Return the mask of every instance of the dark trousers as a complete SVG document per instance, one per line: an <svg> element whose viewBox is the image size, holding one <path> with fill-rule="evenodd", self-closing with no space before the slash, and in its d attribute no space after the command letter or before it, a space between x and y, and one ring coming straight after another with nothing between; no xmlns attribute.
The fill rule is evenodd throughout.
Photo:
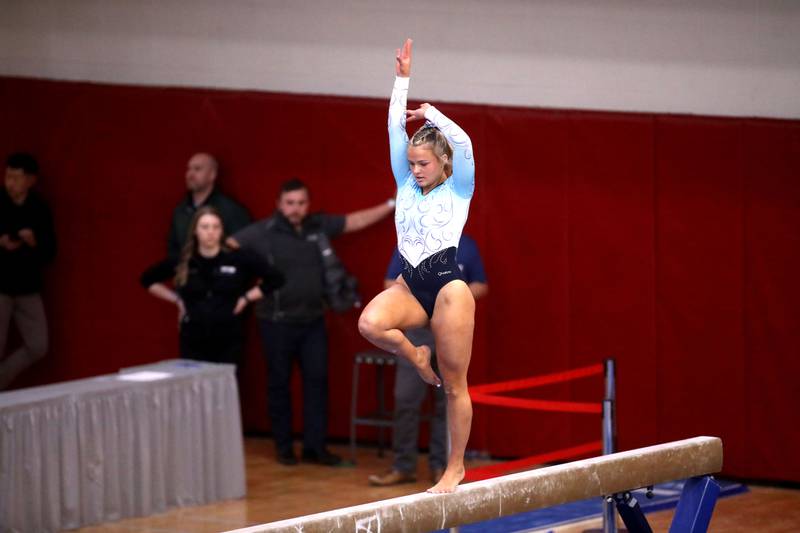
<svg viewBox="0 0 800 533"><path fill-rule="evenodd" d="M393 423L393 435L394 469L404 473L415 474L417 465L420 416L421 405L429 390L434 396L434 410L430 424L429 465L431 470L446 468L447 459L446 397L442 388L434 388L422 381L413 365L403 357L398 357L394 393L395 407ZM405 333L414 346L429 345L435 351L432 333L427 329L413 330Z"/></svg>
<svg viewBox="0 0 800 533"><path fill-rule="evenodd" d="M25 295L13 296L0 293L0 391L6 389L16 377L31 365L43 357L48 349L48 327L41 296L37 293ZM7 357L3 358L7 342L9 325L13 316L23 342L23 346L17 349Z"/></svg>
<svg viewBox="0 0 800 533"><path fill-rule="evenodd" d="M181 322L179 339L181 357L196 360L218 363L240 364L243 352L243 330L242 325L239 321L222 324L201 324L188 321Z"/></svg>
<svg viewBox="0 0 800 533"><path fill-rule="evenodd" d="M289 324L260 320L259 325L267 364L268 378L268 410L271 421L271 426L278 452L285 453L291 450L292 442L292 412L290 383L293 364L296 359L301 371L303 391L303 450L319 452L324 449L327 429L328 373L328 355L327 336L324 318L305 324Z"/></svg>

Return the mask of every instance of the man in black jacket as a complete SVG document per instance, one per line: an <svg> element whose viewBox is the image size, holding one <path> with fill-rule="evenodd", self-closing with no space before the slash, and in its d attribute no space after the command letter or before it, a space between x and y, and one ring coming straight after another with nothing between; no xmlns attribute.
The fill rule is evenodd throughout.
<svg viewBox="0 0 800 533"><path fill-rule="evenodd" d="M196 153L189 159L185 176L188 191L185 197L174 210L168 240L168 257L176 259L180 257L183 246L186 241L191 220L197 209L205 205L210 205L216 208L221 214L226 235L231 235L246 226L252 221L247 209L234 200L220 192L216 186L216 181L218 173L218 163L212 155L205 153Z"/></svg>
<svg viewBox="0 0 800 533"><path fill-rule="evenodd" d="M276 443L278 462L293 466L297 461L292 447L290 378L294 359L298 360L303 380L303 413L304 421L302 457L303 461L334 466L342 459L327 450L325 443L327 428L328 365L327 338L324 319L323 284L323 263L317 237L321 233L330 238L371 226L394 211L394 199L344 216L319 213L309 214L309 193L305 184L296 178L282 184L275 213L271 217L256 222L233 235L233 243L256 254L282 272L287 280L280 289L266 295L256 308L268 369L268 397L271 426Z"/></svg>
<svg viewBox="0 0 800 533"><path fill-rule="evenodd" d="M47 322L40 292L42 288L42 268L55 257L56 244L51 213L45 202L31 189L37 181L38 163L34 157L25 153L14 153L7 158L5 173L5 187L0 190L0 360L0 390L6 389L16 376L46 354L48 347L48 337ZM13 316L24 345L3 359L7 341L10 322Z"/></svg>

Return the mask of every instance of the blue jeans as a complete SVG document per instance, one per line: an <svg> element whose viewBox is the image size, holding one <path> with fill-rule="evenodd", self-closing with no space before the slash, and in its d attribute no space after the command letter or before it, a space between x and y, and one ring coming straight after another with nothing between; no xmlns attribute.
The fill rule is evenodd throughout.
<svg viewBox="0 0 800 533"><path fill-rule="evenodd" d="M328 347L324 318L320 318L312 322L299 324L283 323L260 320L259 325L267 364L268 380L268 411L278 453L286 453L292 450L292 412L290 383L293 364L296 360L300 366L303 390L303 449L320 453L324 449L327 430L328 402Z"/></svg>

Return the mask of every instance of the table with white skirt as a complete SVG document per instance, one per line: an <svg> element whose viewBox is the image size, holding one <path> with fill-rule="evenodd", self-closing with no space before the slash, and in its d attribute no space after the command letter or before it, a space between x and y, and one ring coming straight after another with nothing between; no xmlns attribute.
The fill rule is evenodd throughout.
<svg viewBox="0 0 800 533"><path fill-rule="evenodd" d="M116 374L0 393L0 531L55 531L131 517L151 515L172 508L243 497L246 493L242 434L235 366L183 360L171 360L123 370Z"/></svg>

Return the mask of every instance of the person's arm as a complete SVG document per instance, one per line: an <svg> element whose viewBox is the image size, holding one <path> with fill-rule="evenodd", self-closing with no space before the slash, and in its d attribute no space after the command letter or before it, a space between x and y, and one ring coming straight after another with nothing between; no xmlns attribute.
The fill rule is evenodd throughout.
<svg viewBox="0 0 800 533"><path fill-rule="evenodd" d="M249 276L260 278L260 282L250 288L238 299L234 310L234 314L240 314L248 304L255 302L263 298L265 291L270 292L282 286L285 282L285 276L280 271L270 264L261 260L253 254L239 250L237 253L240 259L242 265Z"/></svg>
<svg viewBox="0 0 800 533"><path fill-rule="evenodd" d="M240 314L247 306L249 304L257 301L263 298L263 293L261 290L259 285L256 285L247 291L240 297L238 299L233 312L236 315Z"/></svg>
<svg viewBox="0 0 800 533"><path fill-rule="evenodd" d="M246 250L251 249L255 242L262 238L263 238L263 224L266 223L262 220L259 220L248 225L242 228L228 236L225 242L226 245L235 250L242 248Z"/></svg>
<svg viewBox="0 0 800 533"><path fill-rule="evenodd" d="M384 289L387 289L397 283L398 276L400 276L403 268L399 250L395 247L384 278Z"/></svg>
<svg viewBox="0 0 800 533"><path fill-rule="evenodd" d="M15 242L10 239L8 234L2 234L0 237L0 248L4 248L8 251L13 251L17 249L21 245L19 242Z"/></svg>
<svg viewBox="0 0 800 533"><path fill-rule="evenodd" d="M404 184L410 174L407 155L408 136L406 130L406 111L411 63L411 51L412 41L407 38L402 49L398 49L396 55L396 76L390 100L388 116L388 125L391 166L396 183L398 187Z"/></svg>
<svg viewBox="0 0 800 533"><path fill-rule="evenodd" d="M225 245L234 250L238 250L243 247L249 247L254 231L254 224L251 224L239 230L225 239Z"/></svg>
<svg viewBox="0 0 800 533"><path fill-rule="evenodd" d="M165 283L157 282L148 286L147 289L151 294L160 299L177 305L181 299L178 293L169 287Z"/></svg>
<svg viewBox="0 0 800 533"><path fill-rule="evenodd" d="M180 296L177 291L167 286L164 282L174 277L177 261L173 258L168 258L147 268L142 274L140 278L140 284L147 289L150 294L160 299L176 305L178 309L178 319L181 320L185 313L185 306Z"/></svg>
<svg viewBox="0 0 800 533"><path fill-rule="evenodd" d="M373 207L349 213L345 217L345 222L343 232L347 233L361 230L381 220L394 211L395 199L390 199L385 202Z"/></svg>
<svg viewBox="0 0 800 533"><path fill-rule="evenodd" d="M270 292L284 285L286 280L284 274L271 264L263 260L254 254L246 251L239 250L237 254L242 265L249 276L260 279L260 283L255 287L259 291L249 292L245 294L254 296L250 300L254 301L263 297L263 292Z"/></svg>
<svg viewBox="0 0 800 533"><path fill-rule="evenodd" d="M21 242L29 247L29 248L38 249L38 241L36 237L36 233L33 229L29 228L23 228L18 231L17 236Z"/></svg>
<svg viewBox="0 0 800 533"><path fill-rule="evenodd" d="M459 244L458 252L459 262L461 265L463 259L464 272L463 272L469 288L476 300L480 299L488 294L488 284L483 262L476 243L472 238L466 235L462 235Z"/></svg>
<svg viewBox="0 0 800 533"><path fill-rule="evenodd" d="M179 294L175 291L171 289L163 283L158 282L148 286L148 292L160 299L176 305L178 312L178 321L180 322L186 314L186 310L185 305Z"/></svg>
<svg viewBox="0 0 800 533"><path fill-rule="evenodd" d="M467 284L475 300L477 300L483 297L488 294L488 284L484 282L474 282Z"/></svg>
<svg viewBox="0 0 800 533"><path fill-rule="evenodd" d="M142 287L149 290L151 286L157 283L163 283L174 278L176 271L178 260L174 258L167 258L150 266L144 270L140 276L140 283Z"/></svg>
<svg viewBox="0 0 800 533"><path fill-rule="evenodd" d="M422 103L418 109L406 111L408 120L418 120L424 118L444 134L453 149L453 173L451 177L455 186L455 191L464 198L471 198L475 185L474 181L475 167L471 140L464 130L429 103Z"/></svg>
<svg viewBox="0 0 800 533"><path fill-rule="evenodd" d="M46 205L42 204L37 210L36 219L31 226L19 230L18 235L20 242L33 250L36 258L42 266L52 261L55 255L55 238L52 219L50 212Z"/></svg>

